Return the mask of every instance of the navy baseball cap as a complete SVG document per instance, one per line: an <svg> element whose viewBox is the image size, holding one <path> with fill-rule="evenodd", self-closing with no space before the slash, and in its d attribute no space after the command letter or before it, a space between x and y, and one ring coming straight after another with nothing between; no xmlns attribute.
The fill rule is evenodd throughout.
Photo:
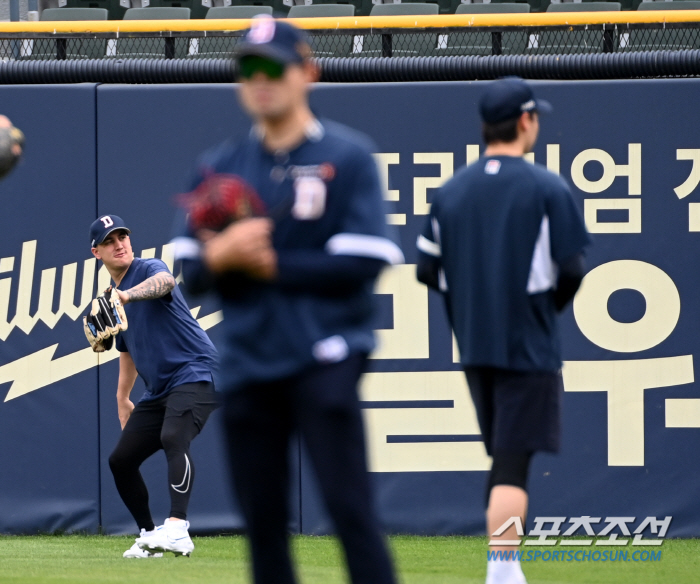
<svg viewBox="0 0 700 584"><path fill-rule="evenodd" d="M109 234L117 230L123 230L131 234L131 230L127 228L124 222L119 216L113 215L103 215L94 221L90 227L90 241L93 248L102 243Z"/></svg>
<svg viewBox="0 0 700 584"><path fill-rule="evenodd" d="M309 54L308 48L310 44L306 35L302 30L286 22L274 19L269 15L257 15L252 20L251 28L245 33L244 40L237 45L235 52L236 59L251 55L260 56L285 65L293 63L301 63Z"/></svg>
<svg viewBox="0 0 700 584"><path fill-rule="evenodd" d="M552 111L552 105L545 100L535 99L532 89L525 81L517 77L507 77L491 83L481 97L479 107L482 120L489 124L495 124L510 119L519 117L522 113L533 111L547 113Z"/></svg>

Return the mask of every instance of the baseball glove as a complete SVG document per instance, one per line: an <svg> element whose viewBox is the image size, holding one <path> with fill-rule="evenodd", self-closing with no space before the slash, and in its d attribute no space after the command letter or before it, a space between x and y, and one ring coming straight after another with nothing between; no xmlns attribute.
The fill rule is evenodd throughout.
<svg viewBox="0 0 700 584"><path fill-rule="evenodd" d="M124 309L115 288L110 287L101 295L92 301L90 313L83 317L83 326L86 337L94 352L103 352L111 349L115 335L128 328L128 323Z"/></svg>
<svg viewBox="0 0 700 584"><path fill-rule="evenodd" d="M239 220L251 217L265 216L266 208L254 188L239 176L228 174L213 174L208 177L193 191L189 193L178 195L177 200L179 206L183 207L189 215L189 225L195 231L204 230L221 231L229 224Z"/></svg>
<svg viewBox="0 0 700 584"><path fill-rule="evenodd" d="M21 156L22 150L24 143L24 134L17 128L12 126L8 127L0 127L0 179L8 174L14 167Z"/></svg>

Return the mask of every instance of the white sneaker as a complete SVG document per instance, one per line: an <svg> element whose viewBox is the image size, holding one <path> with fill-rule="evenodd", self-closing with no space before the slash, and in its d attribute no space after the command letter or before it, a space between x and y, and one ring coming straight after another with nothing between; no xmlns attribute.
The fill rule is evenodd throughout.
<svg viewBox="0 0 700 584"><path fill-rule="evenodd" d="M166 520L164 525L156 527L152 532L149 532L136 539L136 545L142 550L153 552L171 552L177 555L189 556L194 549L194 545L188 533L189 522L182 520L172 521Z"/></svg>
<svg viewBox="0 0 700 584"><path fill-rule="evenodd" d="M163 552L156 553L145 550L138 547L137 543L134 543L131 548L124 552L123 557L126 558L142 558L159 557L163 557ZM153 532L148 532L143 528L140 533L140 537L143 537Z"/></svg>

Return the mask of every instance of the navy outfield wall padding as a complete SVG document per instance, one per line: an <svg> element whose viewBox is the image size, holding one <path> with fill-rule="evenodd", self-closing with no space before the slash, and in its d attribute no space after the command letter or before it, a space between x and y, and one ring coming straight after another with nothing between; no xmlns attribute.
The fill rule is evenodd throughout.
<svg viewBox="0 0 700 584"><path fill-rule="evenodd" d="M694 255L700 230L700 143L692 132L700 117L692 108L700 81L684 80L556 83L536 82L536 94L554 103L555 113L542 118L542 133L533 157L568 180L595 239L587 258L589 273L575 305L563 317L565 369L564 437L560 456L536 455L530 480L531 516L635 517L637 527L645 517L674 517L668 536L700 536L700 511L696 504L700 478L692 463L700 444L700 388L695 380L694 361L700 347L696 324L700 307ZM415 241L435 188L466 160L478 155L481 129L476 110L483 82L428 84L319 85L311 96L314 111L369 133L377 142L379 163L389 190L388 210L409 263L385 272L377 290L382 312L379 348L361 388L367 430L369 455L381 518L389 531L421 534L483 533L483 490L488 466L439 298L414 282ZM88 257L86 227L96 212L117 212L131 225L136 253L167 258L172 218L171 195L184 188L195 158L204 148L247 131L248 124L238 107L230 85L104 86L97 87L97 179L95 175L95 87L0 88L6 110L27 133L27 160L0 187L4 197L15 197L4 216L3 243L0 265L0 317L8 277L12 277L8 322L13 319L22 242L38 240L30 314L48 314L45 303L39 306L40 271L57 266L57 290L63 266L76 263L74 302L79 303L83 263ZM2 465L13 472L0 478L0 531L13 532L95 529L99 523L111 534L135 530L114 489L106 459L119 433L115 404L116 360L99 367L99 419L97 411L97 369L93 366L5 402L11 372L27 385L42 367L10 371L15 360L59 343L50 370L55 377L73 372L74 361L55 361L86 346L78 320L65 316L51 329L38 321L28 333L16 327L0 347ZM243 524L229 495L217 415L193 445L198 469L190 516L195 531L238 530ZM331 530L306 460L302 459L293 494L293 531L324 534ZM161 520L167 496L162 457L158 457L144 470L153 494L156 521ZM214 340L221 332L212 298L192 303ZM52 310L55 314L61 298L56 291ZM40 148L39 160L29 148Z"/></svg>
<svg viewBox="0 0 700 584"><path fill-rule="evenodd" d="M672 427L684 420L667 416L679 403L665 400L691 399L699 393L693 384L692 357L697 343L692 316L699 310L688 256L698 235L688 231L694 192L681 200L674 191L691 173L692 162L676 151L695 147L685 130L696 121L685 105L692 102L697 80L623 82L537 83L537 91L555 104L555 113L542 120L542 134L534 158L555 168L570 182L576 169L575 197L582 208L601 208L592 215L597 233L588 260L590 268L632 261L632 279L642 263L642 280L666 273L681 298L682 311L667 338L651 338L649 348L630 352L603 348L587 338L580 329L610 315L622 323L645 322L645 313L664 321L652 289L646 302L630 291L633 281L588 315L584 306L578 325L570 308L564 317L565 356L580 371L568 383L579 391L565 394L565 430L562 456L536 456L531 479L532 516L674 516L671 533L682 536L700 533L700 520L692 503L699 477L683 462L698 444L700 429ZM450 338L439 299L414 283L411 265L386 276L379 290L384 308L382 352L373 361L363 390L372 464L380 513L389 531L419 533L478 533L483 531L483 491L487 465L479 453L478 431L471 421L459 366L453 362ZM476 105L483 83L320 85L311 95L316 114L345 122L373 136L383 157L392 196L389 212L406 222L396 228L409 263L415 262L415 240L435 185L461 163L480 141ZM149 196L160 201L147 218L140 213L136 220L151 225L156 212L164 212L164 196L190 168L190 162L206 145L248 131L229 85L144 88L101 86L98 91L101 115L110 116L111 156L100 155L100 201L140 188L140 208L147 209ZM599 361L616 362L615 367L652 368L643 375L670 386L643 390L615 387L610 391L629 391L633 413L608 412L607 395L598 378ZM301 529L304 533L326 533L331 529L305 461L302 466ZM152 130L118 160L116 149L146 125ZM638 122L639 112L654 111L661 100L667 114ZM203 463L198 466L198 485L205 481ZM606 103L591 116L590 103ZM185 120L179 115L186 103L191 115ZM621 378L641 383L633 371ZM620 417L634 423L620 431ZM659 290L672 290L662 275ZM427 301L427 323L419 321ZM142 247L156 247L157 241L144 241ZM411 342L403 345L397 336L407 337ZM407 326L406 304L412 305ZM627 274L626 264L615 270Z"/></svg>
<svg viewBox="0 0 700 584"><path fill-rule="evenodd" d="M74 321L85 308L85 300L94 292L95 266L88 245L87 228L96 211L95 126L95 85L35 87L0 87L0 111L11 119L27 136L23 160L0 185L0 199L3 209L0 220L0 434L0 533L24 533L74 531L97 532L100 522L98 457L99 451L97 372L95 366L76 367L76 354L86 348Z"/></svg>

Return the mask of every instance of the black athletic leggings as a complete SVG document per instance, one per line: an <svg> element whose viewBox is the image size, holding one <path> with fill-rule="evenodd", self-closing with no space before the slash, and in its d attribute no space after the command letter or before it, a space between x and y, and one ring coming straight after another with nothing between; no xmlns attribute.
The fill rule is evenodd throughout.
<svg viewBox="0 0 700 584"><path fill-rule="evenodd" d="M194 478L194 468L189 449L190 444L200 431L209 414L216 406L212 384L198 383L184 385L174 389L166 398L137 404L122 433L119 441L109 460L110 465L118 492L140 529L153 530L154 524L149 507L149 495L139 469L142 463L162 448L167 458L169 491L171 502L170 516L185 520Z"/></svg>

